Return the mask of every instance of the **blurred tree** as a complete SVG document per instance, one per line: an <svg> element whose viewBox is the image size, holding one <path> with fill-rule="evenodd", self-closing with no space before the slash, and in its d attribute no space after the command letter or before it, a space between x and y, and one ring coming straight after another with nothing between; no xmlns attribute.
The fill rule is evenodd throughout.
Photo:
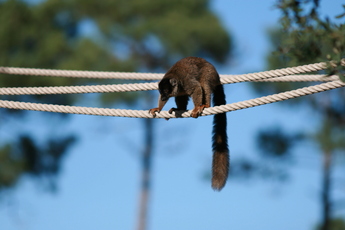
<svg viewBox="0 0 345 230"><path fill-rule="evenodd" d="M339 218L334 218L336 219L331 219L329 225L329 229L332 230L345 230L345 221L343 219ZM322 224L321 224L317 226L316 226L315 230L322 230L323 228Z"/></svg>
<svg viewBox="0 0 345 230"><path fill-rule="evenodd" d="M172 0L168 1L148 0L115 0L111 1L71 0L48 0L35 2L31 1L7 0L0 2L0 37L0 50L0 66L47 68L88 70L121 71L164 71L180 58L187 56L200 56L218 63L224 63L230 57L232 48L232 39L222 26L216 16L210 9L208 0ZM30 173L31 168L25 171L23 163L35 166L35 171L46 173L45 168L54 166L42 166L40 158L44 155L51 154L43 147L39 150L35 141L30 135L25 136L25 150L18 155L14 147L16 143L23 141L23 135L19 133L15 141L0 141L1 150L0 155L9 162L5 171L0 170L0 179L3 172L7 181L1 180L0 185L13 186L20 176L24 173ZM148 194L150 186L150 173L153 142L153 119L143 119L145 124L146 147L143 156L143 169L141 211L141 216L138 229L145 229L145 221ZM9 76L0 75L0 86L30 86L73 85L81 83L81 79L65 78ZM38 101L46 103L72 104L81 99L80 95L56 95L52 96L7 96L3 99ZM101 102L111 104L121 101L132 102L137 94L125 93L127 94L105 94L100 97ZM1 109L2 115L5 119L9 114L17 113L17 123L26 113L22 111L13 111ZM57 155L62 156L74 138L61 138L62 146L67 146ZM82 30L85 25L92 31L92 35ZM55 168L60 162L57 158L53 158ZM145 93L147 100L151 101L149 93ZM91 85L92 80L82 81ZM47 139L45 146L51 146ZM29 162L33 159L38 159L35 163Z"/></svg>
<svg viewBox="0 0 345 230"><path fill-rule="evenodd" d="M79 30L80 20L68 11L61 8L67 8L66 3L61 1L55 9L47 1L38 5L31 5L23 1L9 0L0 2L0 37L1 43L0 66L70 69L108 70L112 69L123 70L130 69L120 61L114 61L114 57L102 47L92 40L82 36ZM73 134L66 133L64 137L60 137L51 133L52 137L46 138L41 145L30 133L23 134L19 129L16 137L0 138L0 150L2 157L12 164L4 164L0 171L0 191L5 188L13 187L23 174L30 174L35 178L39 179L49 175L50 180L49 184L53 185L55 176L59 171L60 160L76 138ZM78 79L68 78L36 77L5 75L0 74L0 85L4 87L19 86L39 86L62 85L72 85L77 83ZM62 104L71 104L80 98L75 95L25 96L3 96L2 99L7 99ZM26 111L1 109L1 119L0 128L6 123L11 121L16 123L25 122L23 118L27 115ZM60 116L60 123L68 116ZM50 114L46 116L55 116Z"/></svg>
<svg viewBox="0 0 345 230"><path fill-rule="evenodd" d="M333 60L335 65L330 65L326 72L329 74L336 74L344 79L345 67L340 65L341 59L345 57L345 24L341 21L336 21L345 16L344 12L332 20L328 18L322 18L319 12L320 4L319 0L308 1L288 0L278 0L277 7L282 11L282 16L280 20L280 28L272 30L269 33L274 52L270 53L267 58L268 68L272 69L313 63L321 61ZM333 159L335 153L344 153L345 149L345 102L344 98L345 92L344 88L330 91L288 101L288 103L311 108L315 111L313 118L318 119L320 125L315 130L314 134L306 133L302 130L297 136L300 141L312 141L318 144L323 157L322 180L322 190L320 198L322 206L322 222L319 229L326 230L333 229L331 222L333 202L331 198L331 194L333 181L332 174L332 168L336 166ZM291 139L286 137L287 134L281 133L273 138L267 138L267 130L260 133L258 140L262 149L266 146L272 146L273 139L276 143L269 149L264 150L272 152L274 157L285 157L290 150L291 146ZM273 83L257 84L253 83L252 86L260 93L275 93L313 84L315 83L288 83ZM339 12L345 11L345 4L343 7L339 6ZM279 144L279 149L274 146Z"/></svg>

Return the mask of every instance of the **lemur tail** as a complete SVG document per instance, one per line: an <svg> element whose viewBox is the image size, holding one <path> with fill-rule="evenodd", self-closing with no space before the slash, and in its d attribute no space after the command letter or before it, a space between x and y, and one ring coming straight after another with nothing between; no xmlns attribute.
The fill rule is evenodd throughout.
<svg viewBox="0 0 345 230"><path fill-rule="evenodd" d="M212 145L213 151L212 174L212 189L220 191L225 185L227 180L229 169L229 153L227 139L227 122L226 113L222 113L214 115L213 126L213 130ZM217 106L226 104L224 90L222 85L218 85L215 89L213 95L213 102L214 106Z"/></svg>

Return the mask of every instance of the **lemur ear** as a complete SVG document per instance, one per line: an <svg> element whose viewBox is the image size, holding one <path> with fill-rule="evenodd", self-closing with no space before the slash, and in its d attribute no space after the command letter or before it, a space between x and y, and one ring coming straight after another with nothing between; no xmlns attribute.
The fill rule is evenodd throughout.
<svg viewBox="0 0 345 230"><path fill-rule="evenodd" d="M176 86L178 83L177 79L176 78L172 78L170 79L170 83L172 86Z"/></svg>

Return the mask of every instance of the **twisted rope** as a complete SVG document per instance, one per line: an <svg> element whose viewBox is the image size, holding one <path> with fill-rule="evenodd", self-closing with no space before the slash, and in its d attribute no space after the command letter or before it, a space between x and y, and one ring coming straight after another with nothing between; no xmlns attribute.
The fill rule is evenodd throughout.
<svg viewBox="0 0 345 230"><path fill-rule="evenodd" d="M340 80L339 76L335 75L327 76L329 75L321 74L315 74L313 75L291 75L279 77L269 78L267 79L257 80L254 82L326 82L331 81Z"/></svg>
<svg viewBox="0 0 345 230"><path fill-rule="evenodd" d="M136 73L116 72L94 71L86 71L64 70L40 69L28 68L2 67L0 67L0 73L6 74L25 75L47 76L62 77L87 78L119 79L136 80L158 80L162 78L164 74L156 73ZM230 80L223 83L231 83L247 81L252 81L269 78L302 73L323 70L327 68L327 62L321 62L319 63L311 64L300 66L267 71L257 73L253 73L241 75L223 75L224 77L231 76L231 79L226 78ZM345 59L341 59L341 65L345 65Z"/></svg>
<svg viewBox="0 0 345 230"><path fill-rule="evenodd" d="M331 81L331 82L290 91L245 101L204 109L203 116L233 111L237 110L280 101L324 91L345 86L345 83L341 82L338 77L334 76L327 78L325 76L317 77L315 75L293 76L285 76L289 75L322 70L327 68L327 63L318 63L301 66L281 69L241 75L221 75L221 80L222 84L250 81L309 81L313 80L322 81ZM75 86L71 87L30 87L8 88L0 88L0 94L5 95L36 94L54 94L77 93L104 92L119 92L157 89L157 82L153 83L126 84L118 85ZM53 112L83 114L109 116L133 117L144 118L151 118L152 116L145 111L139 110L127 110L70 106L30 103L0 100L0 108L21 109ZM158 80L162 78L163 74L123 73L115 72L78 71L58 70L49 70L20 68L0 67L0 73L26 75L52 76L73 77L98 78L138 79L141 80ZM157 114L157 118L172 118L176 116L163 111L159 114ZM181 117L190 117L190 110L181 115ZM345 65L345 58L340 64Z"/></svg>
<svg viewBox="0 0 345 230"><path fill-rule="evenodd" d="M154 90L158 88L158 83L157 82L153 83L148 83L126 84L122 84L102 85L82 86L50 87L16 87L0 88L0 95L31 95L54 94L63 94L86 93L101 93L118 92L141 91Z"/></svg>
<svg viewBox="0 0 345 230"><path fill-rule="evenodd" d="M327 68L327 64L324 62L320 62L322 63L318 63L300 66L294 67L285 68L276 70L265 71L256 73L252 73L240 75L234 75L230 78L223 78L222 80L222 84L236 83L238 82L257 81L265 79L290 75L303 73L312 72L323 70Z"/></svg>
<svg viewBox="0 0 345 230"><path fill-rule="evenodd" d="M117 72L95 71L86 71L64 70L42 69L28 68L6 67L0 67L0 73L6 74L19 75L45 76L61 77L84 78L107 79L115 79L138 80L158 80L162 78L164 74L156 73L141 73L121 72Z"/></svg>
<svg viewBox="0 0 345 230"><path fill-rule="evenodd" d="M71 86L61 87L63 86L55 87L6 87L0 88L0 95L33 95L56 94L66 94L89 93L101 93L118 92L141 91L155 90L158 88L158 84L156 82L152 83L147 83L125 84L99 85L85 86ZM335 76L326 77L326 75L293 75L289 76L285 76L266 79L256 80L262 82L275 82L298 81L330 81L339 80L339 77L334 75ZM226 79L227 77L222 77L221 81L224 85L227 80ZM233 76L228 76L228 78L232 78Z"/></svg>
<svg viewBox="0 0 345 230"><path fill-rule="evenodd" d="M45 104L21 102L0 100L0 108L19 109L63 113L84 114L106 116L128 117L143 118L152 118L152 115L147 112L149 111L137 110L125 110L119 109L97 108L59 105ZM213 115L219 113L229 112L271 103L276 102L325 91L337 88L344 87L345 83L340 81L333 81L331 82L325 83L313 86L306 87L281 93L271 95L254 99L244 101L205 109L203 112L202 116ZM161 111L155 118L173 118L176 116L165 111ZM190 117L190 110L181 115L181 117Z"/></svg>

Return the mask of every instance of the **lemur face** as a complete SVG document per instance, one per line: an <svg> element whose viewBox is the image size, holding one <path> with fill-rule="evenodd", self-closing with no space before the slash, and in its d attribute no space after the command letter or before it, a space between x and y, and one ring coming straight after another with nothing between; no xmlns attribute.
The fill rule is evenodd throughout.
<svg viewBox="0 0 345 230"><path fill-rule="evenodd" d="M166 101L171 97L173 97L177 95L178 88L178 84L176 79L172 78L164 78L166 79L162 79L159 83L159 91L161 95L161 99L162 101Z"/></svg>

